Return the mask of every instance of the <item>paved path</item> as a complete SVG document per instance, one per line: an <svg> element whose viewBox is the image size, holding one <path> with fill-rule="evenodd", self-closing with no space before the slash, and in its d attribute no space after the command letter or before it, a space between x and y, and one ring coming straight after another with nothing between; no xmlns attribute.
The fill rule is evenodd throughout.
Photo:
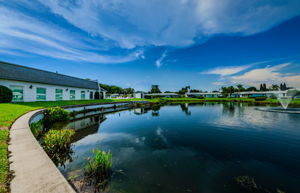
<svg viewBox="0 0 300 193"><path fill-rule="evenodd" d="M11 182L10 186L11 190L11 193L76 193L44 151L31 132L29 125L30 118L36 113L41 110L36 110L38 111L33 111L26 114L17 119L11 128L10 135L10 143L8 148L11 153L9 160L11 162L10 166L10 170L14 172L14 177Z"/></svg>

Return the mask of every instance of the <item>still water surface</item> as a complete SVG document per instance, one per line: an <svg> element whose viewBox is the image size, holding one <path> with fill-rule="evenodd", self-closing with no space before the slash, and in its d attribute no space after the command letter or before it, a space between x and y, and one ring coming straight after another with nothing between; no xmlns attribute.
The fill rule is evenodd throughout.
<svg viewBox="0 0 300 193"><path fill-rule="evenodd" d="M209 103L207 104L189 104L167 105L155 110L149 110L141 108L110 114L85 118L69 124L69 128L79 129L76 135L76 140L73 144L73 161L60 168L66 177L81 176L88 157L92 156L92 149L110 150L113 155L113 167L114 173L110 183L105 192L136 193L182 193L186 192L205 193L231 193L238 192L229 185L235 176L252 176L258 185L275 193L277 188L287 193L300 193L300 115L258 111L255 106L249 106L245 104L218 103Z"/></svg>

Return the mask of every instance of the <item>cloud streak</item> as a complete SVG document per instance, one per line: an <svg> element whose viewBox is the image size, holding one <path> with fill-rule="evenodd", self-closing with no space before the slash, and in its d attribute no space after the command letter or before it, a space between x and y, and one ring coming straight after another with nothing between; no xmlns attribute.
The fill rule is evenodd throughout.
<svg viewBox="0 0 300 193"><path fill-rule="evenodd" d="M26 55L33 54L60 59L76 61L81 61L97 63L121 63L131 61L140 58L142 52L139 50L129 52L123 55L109 55L104 53L100 48L96 49L90 44L95 40L89 39L90 43L86 43L85 39L79 34L69 31L54 24L42 22L35 18L25 15L21 12L0 6L0 50L1 53L12 55ZM103 54L99 53L103 52Z"/></svg>
<svg viewBox="0 0 300 193"><path fill-rule="evenodd" d="M159 68L163 65L163 60L167 57L167 53L165 50L160 57L160 58L157 59L155 63L156 67Z"/></svg>
<svg viewBox="0 0 300 193"><path fill-rule="evenodd" d="M206 71L202 72L202 74L213 74L222 76L226 76L236 74L247 69L251 67L253 65L246 65L242 66L237 66L221 67L216 68Z"/></svg>
<svg viewBox="0 0 300 193"><path fill-rule="evenodd" d="M138 46L145 46L149 45L162 46L183 47L190 46L196 43L200 43L217 34L229 34L250 35L264 31L300 13L300 8L298 0L289 0L285 1L275 0L254 0L250 1L238 0L227 0L223 1L215 0L165 0L163 7L160 0L129 0L125 2L118 0L90 1L81 0L73 1L63 1L58 0L46 1L39 1L54 13L61 16L70 23L84 31L116 42L122 48L132 49Z"/></svg>
<svg viewBox="0 0 300 193"><path fill-rule="evenodd" d="M269 84L267 85L275 84L279 84L285 82L290 86L298 88L300 88L300 73L285 73L285 68L289 68L294 66L297 65L291 62L286 62L288 63L284 63L271 66L269 65L265 67L261 68L257 68L253 69L241 74L223 77L220 78L220 81L215 82L215 85L238 84L243 84L249 86L259 86L259 84L264 83Z"/></svg>

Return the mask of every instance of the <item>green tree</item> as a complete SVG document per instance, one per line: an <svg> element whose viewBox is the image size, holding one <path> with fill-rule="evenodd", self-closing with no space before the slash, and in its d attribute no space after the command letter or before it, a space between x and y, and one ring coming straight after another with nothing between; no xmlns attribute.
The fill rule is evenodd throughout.
<svg viewBox="0 0 300 193"><path fill-rule="evenodd" d="M132 88L125 88L124 90L124 94L133 94L134 93L134 89Z"/></svg>
<svg viewBox="0 0 300 193"><path fill-rule="evenodd" d="M257 88L255 87L249 87L245 90L248 91L257 91Z"/></svg>
<svg viewBox="0 0 300 193"><path fill-rule="evenodd" d="M238 84L237 87L239 92L245 91L245 89L242 84Z"/></svg>
<svg viewBox="0 0 300 193"><path fill-rule="evenodd" d="M160 88L159 90L159 85L152 85L151 89L149 93L161 93Z"/></svg>
<svg viewBox="0 0 300 193"><path fill-rule="evenodd" d="M231 94L235 92L235 88L233 86L229 86L228 89L228 93Z"/></svg>
<svg viewBox="0 0 300 193"><path fill-rule="evenodd" d="M279 90L279 86L275 84L272 84L271 89L274 91Z"/></svg>
<svg viewBox="0 0 300 193"><path fill-rule="evenodd" d="M223 96L228 96L228 88L223 86L222 88L221 86L221 92Z"/></svg>
<svg viewBox="0 0 300 193"><path fill-rule="evenodd" d="M203 92L201 90L193 89L191 89L190 92L193 93L198 93Z"/></svg>
<svg viewBox="0 0 300 193"><path fill-rule="evenodd" d="M184 94L188 92L188 89L190 89L190 86L187 86L178 91L179 94Z"/></svg>

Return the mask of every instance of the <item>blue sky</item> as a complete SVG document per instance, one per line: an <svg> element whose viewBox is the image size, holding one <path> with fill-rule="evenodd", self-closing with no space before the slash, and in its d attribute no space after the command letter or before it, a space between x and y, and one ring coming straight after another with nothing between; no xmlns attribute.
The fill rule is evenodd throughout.
<svg viewBox="0 0 300 193"><path fill-rule="evenodd" d="M300 88L300 0L163 0L126 0L51 0L47 1L39 0L0 0L0 60L42 69L78 77L96 79L103 83L135 88L137 90L148 90L152 84L159 84L162 90L177 90L189 84L192 88L211 91L227 85L234 85L240 83L247 86L256 86L263 82L270 85L285 82L289 85Z"/></svg>

